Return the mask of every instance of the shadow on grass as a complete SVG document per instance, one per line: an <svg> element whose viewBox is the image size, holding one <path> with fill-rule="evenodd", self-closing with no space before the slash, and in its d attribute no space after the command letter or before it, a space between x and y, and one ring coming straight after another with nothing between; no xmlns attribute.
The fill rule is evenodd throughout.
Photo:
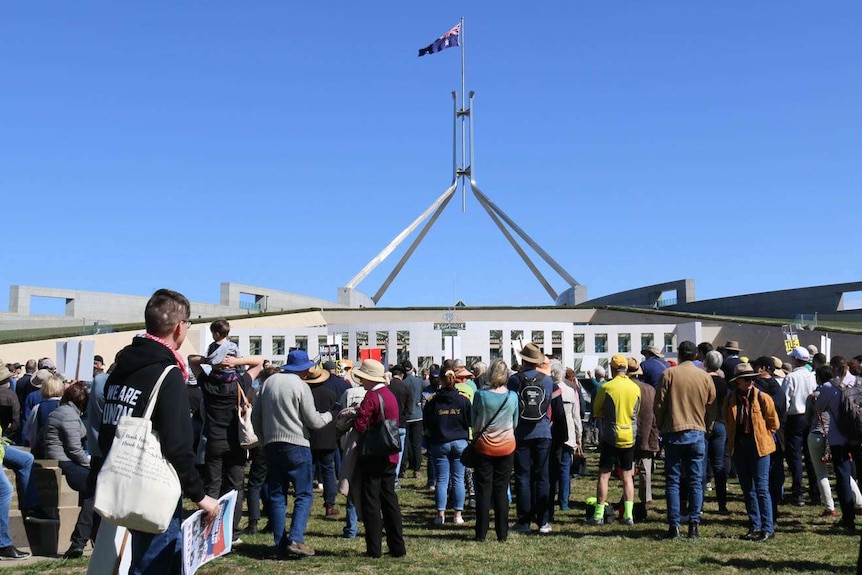
<svg viewBox="0 0 862 575"><path fill-rule="evenodd" d="M707 565L721 567L733 568L745 570L772 571L778 572L787 571L810 572L823 571L825 570L834 573L855 573L855 568L838 567L833 565L827 565L822 563L809 561L771 561L764 559L749 559L735 558L724 560L708 557L704 557L700 562Z"/></svg>
<svg viewBox="0 0 862 575"><path fill-rule="evenodd" d="M232 548L232 553L241 556L256 560L275 560L277 559L274 545L244 543ZM356 556L357 552L352 549L335 550L327 549L316 549L315 556L322 557L347 557ZM288 557L285 561L291 561L303 558L298 556L296 557Z"/></svg>

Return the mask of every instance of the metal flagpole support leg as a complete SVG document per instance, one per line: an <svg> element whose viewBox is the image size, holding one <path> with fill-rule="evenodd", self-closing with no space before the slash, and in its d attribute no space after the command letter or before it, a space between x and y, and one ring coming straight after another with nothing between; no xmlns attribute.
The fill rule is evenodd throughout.
<svg viewBox="0 0 862 575"><path fill-rule="evenodd" d="M553 300L557 299L558 295L550 284L523 249L505 227L487 202L480 190L477 195L478 187L473 184L471 187L477 200L486 211L491 219L506 238Z"/></svg>
<svg viewBox="0 0 862 575"><path fill-rule="evenodd" d="M350 281L345 287L353 289L395 250L402 241L407 237L441 204L446 201L448 197L452 195L457 187L457 182L453 182L451 186L439 197L417 218L399 234Z"/></svg>

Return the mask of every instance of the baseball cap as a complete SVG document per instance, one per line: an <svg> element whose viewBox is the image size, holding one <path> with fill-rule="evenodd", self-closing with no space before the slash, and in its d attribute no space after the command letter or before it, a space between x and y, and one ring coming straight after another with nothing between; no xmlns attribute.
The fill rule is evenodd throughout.
<svg viewBox="0 0 862 575"><path fill-rule="evenodd" d="M801 361L809 361L810 357L809 351L804 347L800 346L796 346L788 355L792 357Z"/></svg>
<svg viewBox="0 0 862 575"><path fill-rule="evenodd" d="M629 364L628 360L625 355L620 354L616 354L611 358L610 363L611 369L615 371L621 369L628 369Z"/></svg>

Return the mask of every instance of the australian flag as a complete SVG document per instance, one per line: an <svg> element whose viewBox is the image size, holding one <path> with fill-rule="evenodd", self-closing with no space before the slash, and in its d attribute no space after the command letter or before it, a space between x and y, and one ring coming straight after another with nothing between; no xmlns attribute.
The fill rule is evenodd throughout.
<svg viewBox="0 0 862 575"><path fill-rule="evenodd" d="M419 57L429 54L435 53L450 47L459 47L460 23L426 47L419 49Z"/></svg>

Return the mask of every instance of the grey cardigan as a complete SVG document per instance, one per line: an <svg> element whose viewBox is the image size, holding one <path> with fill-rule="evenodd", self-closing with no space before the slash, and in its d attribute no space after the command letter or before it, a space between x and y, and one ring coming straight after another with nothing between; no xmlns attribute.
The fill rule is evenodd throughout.
<svg viewBox="0 0 862 575"><path fill-rule="evenodd" d="M71 403L63 403L51 413L45 426L42 437L43 445L43 456L48 459L55 459L59 461L70 461L88 468L90 464L90 457L84 449L83 444L87 434L86 429L81 418L81 413L77 406Z"/></svg>

